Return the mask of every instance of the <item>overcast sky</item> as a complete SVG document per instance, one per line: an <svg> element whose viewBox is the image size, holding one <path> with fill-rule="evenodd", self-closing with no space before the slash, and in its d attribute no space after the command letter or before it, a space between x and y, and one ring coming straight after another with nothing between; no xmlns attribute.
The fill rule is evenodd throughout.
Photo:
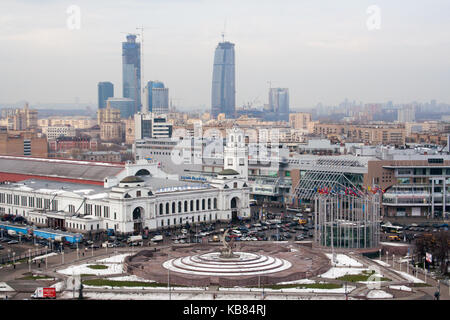
<svg viewBox="0 0 450 320"><path fill-rule="evenodd" d="M450 0L409 1L353 0L346 1L254 0L93 0L1 0L0 8L0 103L11 103L24 99L31 103L72 102L78 97L81 102L96 104L98 81L110 81L114 83L116 97L122 97L121 43L128 32L137 32L136 26L146 26L144 55L145 80L160 80L164 82L176 104L188 107L210 107L213 55L226 21L226 39L236 44L236 101L238 107L247 102L256 100L258 105L268 102L268 81L272 81L272 87L287 87L290 91L290 108L310 108L318 103L337 104L346 98L367 103L392 100L397 103L435 99L450 103ZM70 5L78 5L81 11L80 30L71 30L66 26L69 15L66 11ZM370 4L381 8L380 29L369 30L366 23L372 15L366 12Z"/></svg>

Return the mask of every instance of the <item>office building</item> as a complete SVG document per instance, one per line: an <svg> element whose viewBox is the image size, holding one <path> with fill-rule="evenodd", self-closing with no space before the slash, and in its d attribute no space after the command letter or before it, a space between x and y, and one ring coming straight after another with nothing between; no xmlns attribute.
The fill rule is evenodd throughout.
<svg viewBox="0 0 450 320"><path fill-rule="evenodd" d="M122 43L122 58L123 74L122 72L123 80L123 97L128 98L134 100L134 104L132 114L141 111L141 80L140 43L136 42L136 35L128 34L127 37L127 41Z"/></svg>
<svg viewBox="0 0 450 320"><path fill-rule="evenodd" d="M38 137L37 134L30 132L21 132L17 134L11 134L3 131L0 135L0 155L19 156L29 156L48 157L48 152L47 139L45 138Z"/></svg>
<svg viewBox="0 0 450 320"><path fill-rule="evenodd" d="M289 90L286 88L270 88L269 93L269 110L275 114L276 120L289 121Z"/></svg>
<svg viewBox="0 0 450 320"><path fill-rule="evenodd" d="M98 85L98 108L101 109L106 108L106 102L109 98L114 97L114 87L112 83L110 82L99 82Z"/></svg>
<svg viewBox="0 0 450 320"><path fill-rule="evenodd" d="M137 113L134 118L135 128L134 132L135 140L139 140L147 138L172 138L172 124L168 123L166 116L159 116L153 113L147 113L145 114L141 113Z"/></svg>
<svg viewBox="0 0 450 320"><path fill-rule="evenodd" d="M107 101L110 105L112 109L115 109L120 110L120 116L122 119L126 119L134 116L135 112L134 113L135 102L134 100L127 98L109 98Z"/></svg>
<svg viewBox="0 0 450 320"><path fill-rule="evenodd" d="M55 139L59 137L75 137L76 133L76 129L74 127L66 125L67 126L51 126L45 127L42 129L42 133L47 135L47 140Z"/></svg>
<svg viewBox="0 0 450 320"><path fill-rule="evenodd" d="M235 118L235 57L234 44L229 42L220 42L215 51L212 82L211 109L212 117L216 118L220 113L224 113L227 118Z"/></svg>
<svg viewBox="0 0 450 320"><path fill-rule="evenodd" d="M402 123L409 122L414 122L415 120L415 106L413 106L407 105L409 106L404 106L400 109L398 111L398 119L397 117L398 122Z"/></svg>
<svg viewBox="0 0 450 320"><path fill-rule="evenodd" d="M291 113L293 114L289 114L289 123L291 128L301 130L305 132L308 132L313 130L313 123L311 117L311 113Z"/></svg>
<svg viewBox="0 0 450 320"><path fill-rule="evenodd" d="M163 82L155 81L149 81L145 89L145 97L146 99L145 104L145 108L146 112L151 112L159 114L164 113L169 113L169 97L168 88L165 87Z"/></svg>

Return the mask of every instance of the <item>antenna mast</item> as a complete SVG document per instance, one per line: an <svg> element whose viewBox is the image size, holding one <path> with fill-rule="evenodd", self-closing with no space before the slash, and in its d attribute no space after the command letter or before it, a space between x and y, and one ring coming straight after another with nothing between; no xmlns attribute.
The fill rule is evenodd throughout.
<svg viewBox="0 0 450 320"><path fill-rule="evenodd" d="M225 38L226 28L226 20L225 18L224 24L224 28L222 34L222 42L225 42Z"/></svg>

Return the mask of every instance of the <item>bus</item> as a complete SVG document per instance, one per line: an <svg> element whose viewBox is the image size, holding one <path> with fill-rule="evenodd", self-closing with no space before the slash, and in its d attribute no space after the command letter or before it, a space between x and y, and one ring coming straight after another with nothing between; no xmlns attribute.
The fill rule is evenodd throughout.
<svg viewBox="0 0 450 320"><path fill-rule="evenodd" d="M403 231L403 227L399 226L389 225L381 225L381 229L386 232L391 233L401 234Z"/></svg>

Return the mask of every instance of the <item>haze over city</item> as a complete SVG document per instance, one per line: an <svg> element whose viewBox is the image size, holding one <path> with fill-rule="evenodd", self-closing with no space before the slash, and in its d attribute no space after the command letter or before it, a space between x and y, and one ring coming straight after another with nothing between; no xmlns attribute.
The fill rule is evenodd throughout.
<svg viewBox="0 0 450 320"><path fill-rule="evenodd" d="M201 108L209 111L211 104L211 85L214 51L224 31L225 39L235 44L236 58L236 108L250 101L258 101L258 105L266 104L269 85L289 88L291 109L313 107L320 102L326 105L336 105L346 98L366 103L392 100L396 103L421 102L433 99L443 102L450 102L450 62L448 58L450 53L448 12L450 5L447 1L351 1L344 2L324 1L318 3L307 1L145 1L19 1L1 1L0 38L3 45L0 54L0 69L4 76L0 80L0 103L6 104L26 100L32 105L38 103L72 103L76 101L96 106L98 81L111 81L117 87L117 96L121 96L122 76L121 44L127 33L139 33L136 27L143 25L145 29L144 48L144 80L162 80L170 90L170 98L179 106L186 109ZM81 28L72 30L67 27L68 9L72 5L80 6ZM369 30L366 22L371 15L366 11L371 4L380 8L380 29Z"/></svg>

